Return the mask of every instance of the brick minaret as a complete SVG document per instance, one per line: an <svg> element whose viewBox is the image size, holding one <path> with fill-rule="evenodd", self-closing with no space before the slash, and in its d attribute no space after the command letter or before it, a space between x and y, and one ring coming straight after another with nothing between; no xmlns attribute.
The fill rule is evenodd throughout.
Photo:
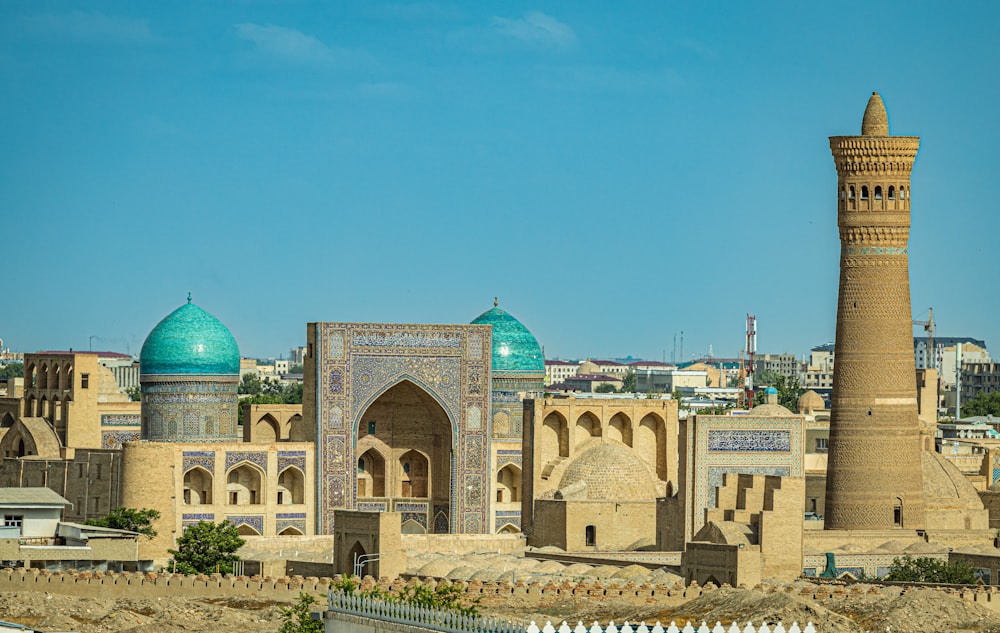
<svg viewBox="0 0 1000 633"><path fill-rule="evenodd" d="M825 528L830 529L890 529L894 527L925 528L925 509L922 488L919 422L917 408L907 250L910 222L910 174L919 146L919 137L889 136L887 112L878 93L873 93L865 110L860 136L830 137L830 144L838 174L838 221L841 243L840 278L826 499Z"/></svg>

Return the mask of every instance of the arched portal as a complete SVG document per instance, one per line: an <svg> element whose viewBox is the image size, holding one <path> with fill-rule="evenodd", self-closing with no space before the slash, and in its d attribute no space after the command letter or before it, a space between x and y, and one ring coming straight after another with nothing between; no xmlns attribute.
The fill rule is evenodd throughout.
<svg viewBox="0 0 1000 633"><path fill-rule="evenodd" d="M428 391L408 380L403 380L388 389L372 402L360 417L356 433L358 460L357 464L356 491L358 497L385 497L391 500L426 500L427 512L451 506L451 464L453 445L452 422L443 407Z"/></svg>
<svg viewBox="0 0 1000 633"><path fill-rule="evenodd" d="M636 430L634 448L650 465L654 466L658 478L663 481L668 480L667 447L667 438L665 421L654 413L649 413L642 418Z"/></svg>
<svg viewBox="0 0 1000 633"><path fill-rule="evenodd" d="M270 443L277 442L280 438L280 434L279 425L276 419L269 412L255 422L255 431L256 441L263 443Z"/></svg>
<svg viewBox="0 0 1000 633"><path fill-rule="evenodd" d="M362 560L366 552L360 541L356 541L349 551L347 557L347 562L352 568L352 573L356 572L358 576L363 577L370 574L370 563ZM358 565L359 559L362 561L359 570Z"/></svg>
<svg viewBox="0 0 1000 633"><path fill-rule="evenodd" d="M558 457L569 458L569 431L567 421L560 413L553 411L545 417L539 437L539 441L543 464Z"/></svg>

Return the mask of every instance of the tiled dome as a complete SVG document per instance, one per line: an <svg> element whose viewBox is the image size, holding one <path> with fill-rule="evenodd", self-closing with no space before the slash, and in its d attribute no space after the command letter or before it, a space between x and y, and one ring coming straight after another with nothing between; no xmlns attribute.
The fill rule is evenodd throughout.
<svg viewBox="0 0 1000 633"><path fill-rule="evenodd" d="M237 344L231 332L215 317L191 302L186 303L160 321L147 337L143 345L140 356L141 374L156 374L239 375L240 356Z"/></svg>
<svg viewBox="0 0 1000 633"><path fill-rule="evenodd" d="M472 324L487 324L493 326L492 342L492 368L494 372L525 374L544 374L545 370L543 354L537 340L523 324L505 311L495 306L472 321Z"/></svg>

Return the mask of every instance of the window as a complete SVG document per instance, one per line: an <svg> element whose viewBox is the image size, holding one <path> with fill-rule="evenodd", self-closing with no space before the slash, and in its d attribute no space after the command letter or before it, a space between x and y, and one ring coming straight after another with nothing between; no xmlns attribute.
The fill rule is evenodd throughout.
<svg viewBox="0 0 1000 633"><path fill-rule="evenodd" d="M868 200L869 198L869 191L867 186L862 186L861 191L861 200Z"/></svg>
<svg viewBox="0 0 1000 633"><path fill-rule="evenodd" d="M828 438L816 438L816 451L826 451L828 448Z"/></svg>
<svg viewBox="0 0 1000 633"><path fill-rule="evenodd" d="M585 526L585 545L589 547L596 546L596 526L592 525Z"/></svg>
<svg viewBox="0 0 1000 633"><path fill-rule="evenodd" d="M81 376L81 389L85 389L89 388L89 374L87 373L82 373Z"/></svg>
<svg viewBox="0 0 1000 633"><path fill-rule="evenodd" d="M882 187L880 186L876 186L874 190L874 196L876 200L881 200L883 197L882 191Z"/></svg>
<svg viewBox="0 0 1000 633"><path fill-rule="evenodd" d="M894 200L895 198L895 187L890 185L888 189L888 199L890 200Z"/></svg>
<svg viewBox="0 0 1000 633"><path fill-rule="evenodd" d="M23 523L23 515L4 515L4 527L21 527Z"/></svg>
<svg viewBox="0 0 1000 633"><path fill-rule="evenodd" d="M903 527L902 516L902 500L899 498L897 498L894 506L893 513L893 517L894 527Z"/></svg>
<svg viewBox="0 0 1000 633"><path fill-rule="evenodd" d="M376 421L369 421L367 426L368 430L368 435L375 435L376 433Z"/></svg>

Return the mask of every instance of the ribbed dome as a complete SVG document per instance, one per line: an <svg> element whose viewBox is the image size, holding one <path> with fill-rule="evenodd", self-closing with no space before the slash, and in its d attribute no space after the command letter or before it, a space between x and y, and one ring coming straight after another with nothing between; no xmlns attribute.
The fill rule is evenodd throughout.
<svg viewBox="0 0 1000 633"><path fill-rule="evenodd" d="M537 340L525 326L511 315L495 306L473 320L471 324L487 324L493 326L492 342L492 368L494 372L528 374L544 374L545 370L543 354Z"/></svg>
<svg viewBox="0 0 1000 633"><path fill-rule="evenodd" d="M886 110L883 101L877 92L873 92L867 105L863 118L861 134L864 136L879 136L884 137L889 135L888 119Z"/></svg>
<svg viewBox="0 0 1000 633"><path fill-rule="evenodd" d="M237 344L231 332L215 317L191 302L186 303L161 320L145 339L140 356L141 374L159 374L238 375L240 367L240 356Z"/></svg>

